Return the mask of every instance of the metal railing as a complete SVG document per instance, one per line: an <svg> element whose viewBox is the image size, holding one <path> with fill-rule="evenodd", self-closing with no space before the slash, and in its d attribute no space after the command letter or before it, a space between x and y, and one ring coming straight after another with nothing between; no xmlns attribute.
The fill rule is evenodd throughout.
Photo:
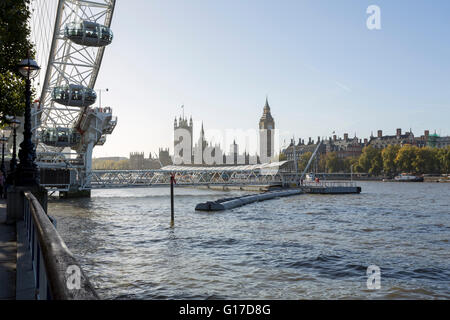
<svg viewBox="0 0 450 320"><path fill-rule="evenodd" d="M357 186L355 182L339 181L321 181L317 182L313 181L303 181L303 182L302 186L309 187L355 187Z"/></svg>
<svg viewBox="0 0 450 320"><path fill-rule="evenodd" d="M270 174L262 174L260 169L252 170L211 168L200 169L194 170L165 170L161 169L149 170L93 170L91 173L91 189L134 187L142 186L147 187L158 187L170 185L170 177L174 173L177 186L218 185L255 185L277 183L282 183L282 176L278 171L270 172Z"/></svg>
<svg viewBox="0 0 450 320"><path fill-rule="evenodd" d="M73 255L69 250L55 228L52 220L46 213L34 195L30 192L25 192L24 201L24 218L27 236L28 249L30 250L34 277L36 297L37 300L87 300L99 298L96 292Z"/></svg>

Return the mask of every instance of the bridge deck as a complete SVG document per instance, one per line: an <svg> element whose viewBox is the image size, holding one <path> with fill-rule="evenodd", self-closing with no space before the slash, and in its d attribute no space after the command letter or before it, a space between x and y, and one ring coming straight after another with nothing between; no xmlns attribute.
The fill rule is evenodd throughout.
<svg viewBox="0 0 450 320"><path fill-rule="evenodd" d="M6 203L4 199L0 199L0 204L0 300L14 300L16 297L16 264L17 254L16 231L16 225L6 225Z"/></svg>

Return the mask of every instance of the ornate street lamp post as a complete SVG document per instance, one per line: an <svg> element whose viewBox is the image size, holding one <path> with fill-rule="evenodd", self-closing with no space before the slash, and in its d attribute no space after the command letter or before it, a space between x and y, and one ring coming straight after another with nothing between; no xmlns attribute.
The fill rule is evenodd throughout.
<svg viewBox="0 0 450 320"><path fill-rule="evenodd" d="M6 142L7 144L8 138L5 137L4 132L2 136L0 139L0 140L2 144L2 158L0 170L5 178L6 176L4 160L5 152L4 153L5 145Z"/></svg>
<svg viewBox="0 0 450 320"><path fill-rule="evenodd" d="M16 184L19 186L39 186L39 174L36 163L34 162L36 158L35 147L32 141L31 120L31 79L37 76L40 68L34 60L29 58L21 61L19 65L18 64L19 71L25 78L26 86L25 98L26 96L25 112L23 141L20 145L19 156L20 163L17 167Z"/></svg>
<svg viewBox="0 0 450 320"><path fill-rule="evenodd" d="M13 147L12 158L10 164L10 170L13 175L17 166L16 151L16 135L17 137L16 129L20 126L21 122L17 119L15 117L11 122L10 124L13 129Z"/></svg>

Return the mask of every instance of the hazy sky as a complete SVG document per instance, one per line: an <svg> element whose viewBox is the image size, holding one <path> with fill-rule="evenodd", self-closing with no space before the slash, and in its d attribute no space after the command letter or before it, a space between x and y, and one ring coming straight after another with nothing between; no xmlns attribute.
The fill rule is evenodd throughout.
<svg viewBox="0 0 450 320"><path fill-rule="evenodd" d="M106 49L96 88L109 88L110 92L102 94L102 104L111 106L119 119L117 127L104 146L95 147L94 156L128 156L132 151L157 152L159 147L173 147L173 119L181 113L181 105L185 105L185 114L203 122L208 137L208 129L256 129L267 94L277 128L283 137L307 137L328 136L335 130L339 136L346 132L364 138L379 129L393 135L396 128L411 129L418 136L425 128L446 135L450 134L450 1L312 0L308 1L214 0L117 0L113 21L114 42ZM373 3L381 8L381 30L367 30L367 7ZM196 131L200 129L196 121Z"/></svg>

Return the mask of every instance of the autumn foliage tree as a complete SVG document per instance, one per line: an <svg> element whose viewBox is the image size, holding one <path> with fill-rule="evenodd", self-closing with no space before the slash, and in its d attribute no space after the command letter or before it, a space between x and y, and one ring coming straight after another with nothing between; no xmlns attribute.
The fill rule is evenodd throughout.
<svg viewBox="0 0 450 320"><path fill-rule="evenodd" d="M404 145L399 151L395 160L396 165L399 171L404 172L411 172L415 171L415 166L414 161L416 160L418 148L416 146L408 145Z"/></svg>
<svg viewBox="0 0 450 320"><path fill-rule="evenodd" d="M326 159L326 168L329 173L333 173L338 172L340 171L342 166L341 165L336 153L335 152L331 152L327 154Z"/></svg>
<svg viewBox="0 0 450 320"><path fill-rule="evenodd" d="M450 173L450 146L445 148L419 147L411 145L391 145L381 150L373 147L369 145L363 149L363 153L359 157L354 157L340 158L336 152L330 152L324 155L321 155L318 164L318 170L321 172L334 173L349 173L353 168L353 172L366 173L374 175L384 175L393 176L403 172L407 173L428 174ZM304 169L311 156L311 151L301 155L298 161L300 172Z"/></svg>
<svg viewBox="0 0 450 320"><path fill-rule="evenodd" d="M445 147L447 148L438 149L436 153L436 156L438 160L440 172L443 173L449 174L450 172L450 146Z"/></svg>
<svg viewBox="0 0 450 320"><path fill-rule="evenodd" d="M418 148L416 152L416 157L413 163L414 168L415 172L429 174L435 173L439 173L439 161L437 155L438 149L429 147L422 148Z"/></svg>
<svg viewBox="0 0 450 320"><path fill-rule="evenodd" d="M17 65L21 60L27 57L29 52L32 58L34 54L31 42L29 41L30 29L28 23L30 16L30 9L29 11L30 0L1 0L0 3L0 126L8 121L6 116L11 115L22 115L25 105L25 88L24 79L18 74Z"/></svg>
<svg viewBox="0 0 450 320"><path fill-rule="evenodd" d="M127 159L115 161L113 160L93 159L92 164L93 169L96 170L126 170L130 169L130 161Z"/></svg>
<svg viewBox="0 0 450 320"><path fill-rule="evenodd" d="M383 163L381 154L381 150L380 150L369 145L369 146L364 147L363 151L360 157L358 162L357 169L360 172L366 172L374 175L378 175L382 172L383 168Z"/></svg>
<svg viewBox="0 0 450 320"><path fill-rule="evenodd" d="M400 145L389 145L389 146L382 150L382 154L383 168L384 173L388 174L389 175L395 175L397 172L397 166L396 161L397 155L400 149Z"/></svg>

